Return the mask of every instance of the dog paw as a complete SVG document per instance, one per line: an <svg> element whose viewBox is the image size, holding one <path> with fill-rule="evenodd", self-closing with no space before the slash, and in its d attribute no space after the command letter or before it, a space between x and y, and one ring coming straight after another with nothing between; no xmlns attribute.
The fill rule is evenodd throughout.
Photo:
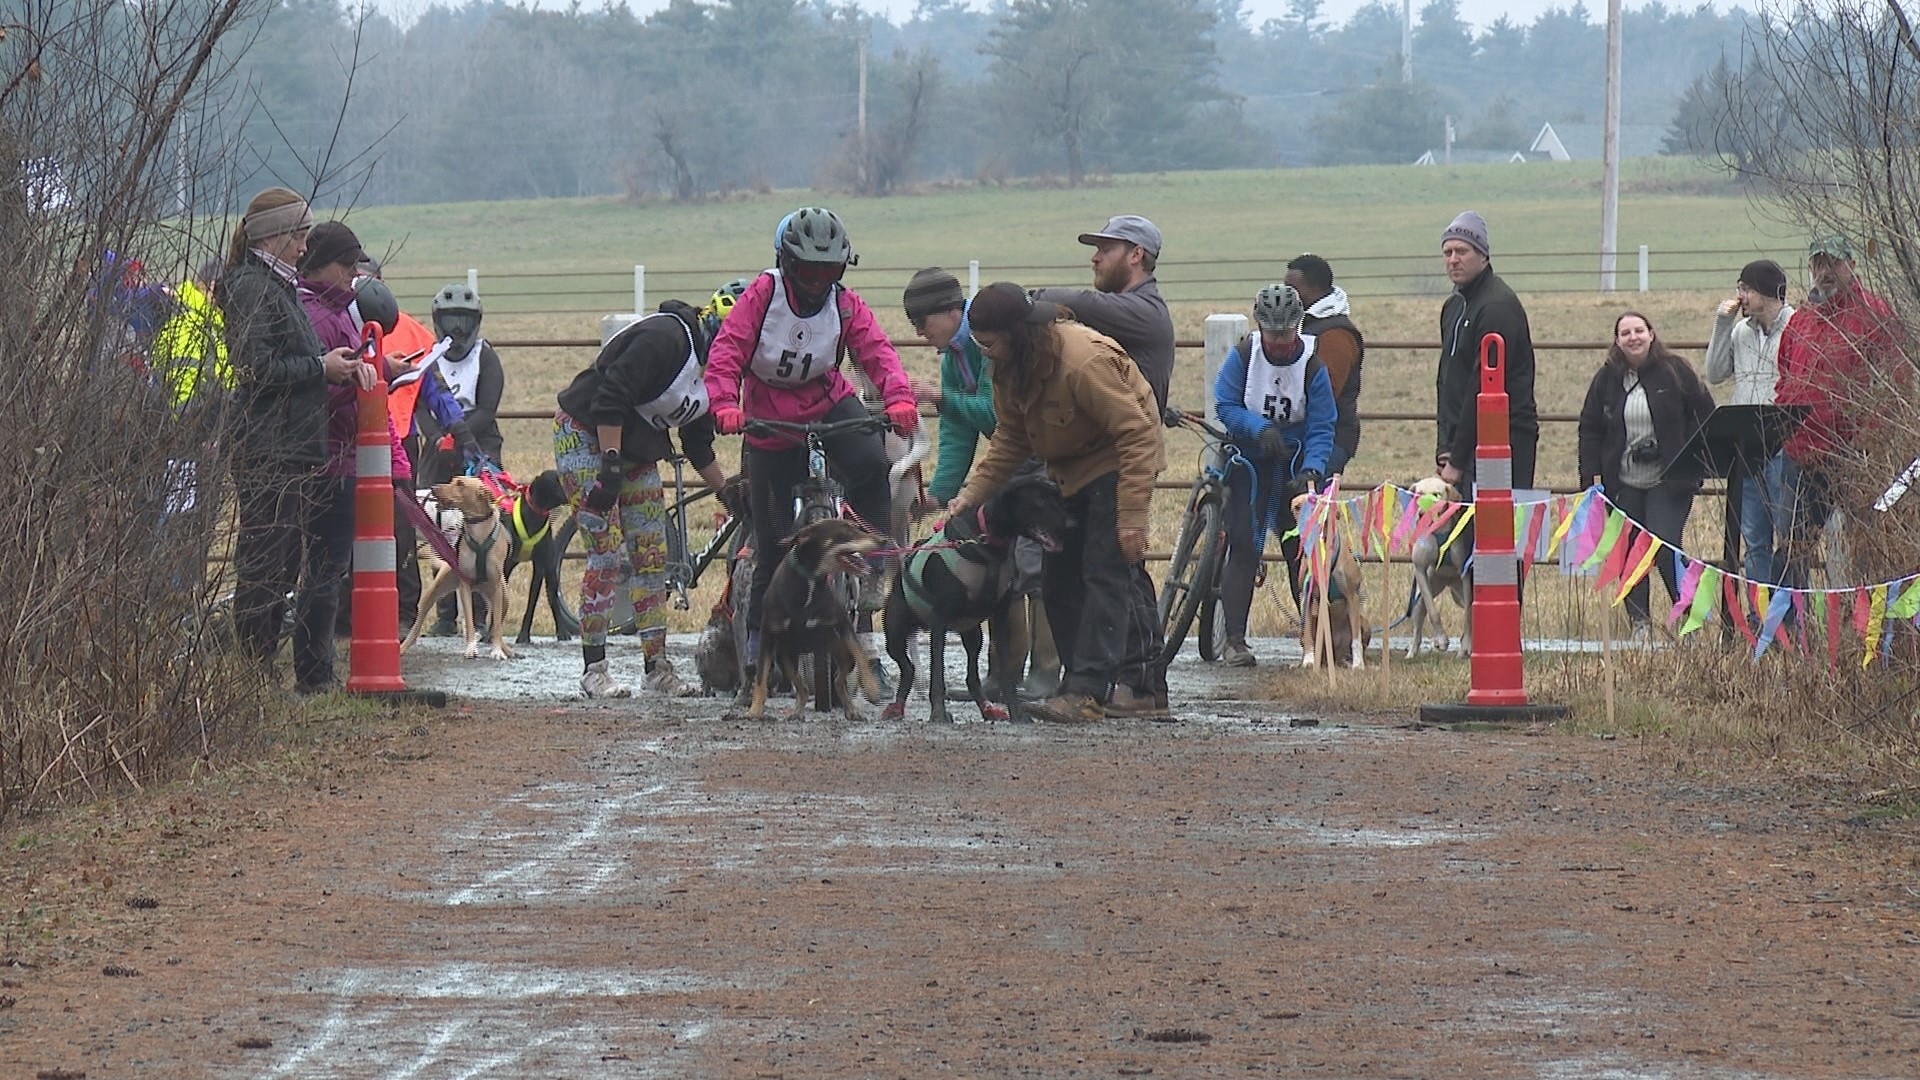
<svg viewBox="0 0 1920 1080"><path fill-rule="evenodd" d="M1363 657L1356 651L1351 662L1351 668L1355 670L1364 670L1366 665Z"/></svg>
<svg viewBox="0 0 1920 1080"><path fill-rule="evenodd" d="M479 655L479 648L477 643L475 644L470 644L466 649L464 654L467 659L476 659Z"/></svg>
<svg viewBox="0 0 1920 1080"><path fill-rule="evenodd" d="M930 711L929 716L929 723L942 724L947 723L949 718L947 712L944 708L935 705Z"/></svg>
<svg viewBox="0 0 1920 1080"><path fill-rule="evenodd" d="M981 713L983 720L990 722L1007 722L1011 719L1009 711L1005 706L998 703L989 702L981 707Z"/></svg>
<svg viewBox="0 0 1920 1080"><path fill-rule="evenodd" d="M503 646L491 650L490 655L493 660L500 661L511 660L514 656L513 651Z"/></svg>
<svg viewBox="0 0 1920 1080"><path fill-rule="evenodd" d="M1303 653L1300 667L1310 668L1315 666L1315 656L1311 651Z"/></svg>
<svg viewBox="0 0 1920 1080"><path fill-rule="evenodd" d="M886 706L879 714L879 721L884 722L895 722L904 721L905 711L904 703L895 702Z"/></svg>

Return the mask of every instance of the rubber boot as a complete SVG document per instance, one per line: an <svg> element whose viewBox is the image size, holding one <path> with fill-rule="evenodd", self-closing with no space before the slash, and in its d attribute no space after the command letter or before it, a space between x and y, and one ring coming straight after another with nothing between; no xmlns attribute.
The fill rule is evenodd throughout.
<svg viewBox="0 0 1920 1080"><path fill-rule="evenodd" d="M1031 662L1026 678L1018 687L1018 696L1030 700L1050 698L1058 693L1061 683L1061 660L1042 599L1038 594L1028 598L1030 617Z"/></svg>

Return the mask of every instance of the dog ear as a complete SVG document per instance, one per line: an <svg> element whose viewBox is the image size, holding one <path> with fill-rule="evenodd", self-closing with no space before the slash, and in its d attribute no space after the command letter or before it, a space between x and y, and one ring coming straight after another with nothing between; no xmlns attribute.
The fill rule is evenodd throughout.
<svg viewBox="0 0 1920 1080"><path fill-rule="evenodd" d="M558 472L552 469L548 469L539 474L528 487L528 493L537 509L543 511L550 511L565 503L566 497Z"/></svg>

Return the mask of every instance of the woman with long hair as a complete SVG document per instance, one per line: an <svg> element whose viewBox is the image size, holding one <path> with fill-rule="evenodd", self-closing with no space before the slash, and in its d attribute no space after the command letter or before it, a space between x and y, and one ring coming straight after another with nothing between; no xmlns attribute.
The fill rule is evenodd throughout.
<svg viewBox="0 0 1920 1080"><path fill-rule="evenodd" d="M287 596L297 584L323 498L329 384L371 386L372 372L349 348L325 349L298 299L296 266L304 254L313 222L307 202L291 190L275 187L261 192L250 202L229 243L225 270L215 292L222 314L236 385L230 419L239 528L233 549L236 577L235 621L241 648L269 669L279 648ZM334 688L331 611L323 624L314 610L297 618L294 635L295 689L315 693Z"/></svg>
<svg viewBox="0 0 1920 1080"><path fill-rule="evenodd" d="M1679 452L1715 407L1713 398L1689 363L1664 346L1645 314L1629 311L1617 317L1607 358L1592 380L1578 422L1579 465L1581 478L1600 485L1613 505L1670 547L1678 549L1702 476L1694 463L1678 461ZM1650 623L1650 587L1644 578L1629 593L1626 604L1636 635L1643 634ZM1670 597L1678 597L1676 565L1668 552L1655 561Z"/></svg>
<svg viewBox="0 0 1920 1080"><path fill-rule="evenodd" d="M1065 673L1060 693L1032 707L1039 717L1059 722L1087 722L1113 716L1166 718L1166 705L1158 700L1165 677L1158 664L1161 626L1144 566L1153 484L1166 459L1154 392L1124 349L1050 302L1034 302L1019 285L999 281L978 293L967 310L974 339L990 360L996 426L985 458L975 465L948 511L955 516L982 505L999 491L1029 457L1039 457L1066 500L1071 526L1058 551L1044 554L1042 594Z"/></svg>

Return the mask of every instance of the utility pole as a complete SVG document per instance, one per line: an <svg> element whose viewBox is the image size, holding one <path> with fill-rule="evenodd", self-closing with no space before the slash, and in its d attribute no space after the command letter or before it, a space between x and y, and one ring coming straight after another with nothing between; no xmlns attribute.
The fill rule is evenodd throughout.
<svg viewBox="0 0 1920 1080"><path fill-rule="evenodd" d="M1413 80L1413 67L1412 52L1413 28L1411 0L1403 0L1402 51L1402 82L1410 85Z"/></svg>
<svg viewBox="0 0 1920 1080"><path fill-rule="evenodd" d="M1617 246L1617 223L1619 184L1619 140L1621 100L1622 19L1621 0L1608 0L1605 89L1603 128L1603 182L1601 214L1600 290L1610 292L1615 289L1615 254Z"/></svg>
<svg viewBox="0 0 1920 1080"><path fill-rule="evenodd" d="M868 158L866 154L866 39L868 35L865 22L860 27L860 188L866 191L866 162Z"/></svg>

